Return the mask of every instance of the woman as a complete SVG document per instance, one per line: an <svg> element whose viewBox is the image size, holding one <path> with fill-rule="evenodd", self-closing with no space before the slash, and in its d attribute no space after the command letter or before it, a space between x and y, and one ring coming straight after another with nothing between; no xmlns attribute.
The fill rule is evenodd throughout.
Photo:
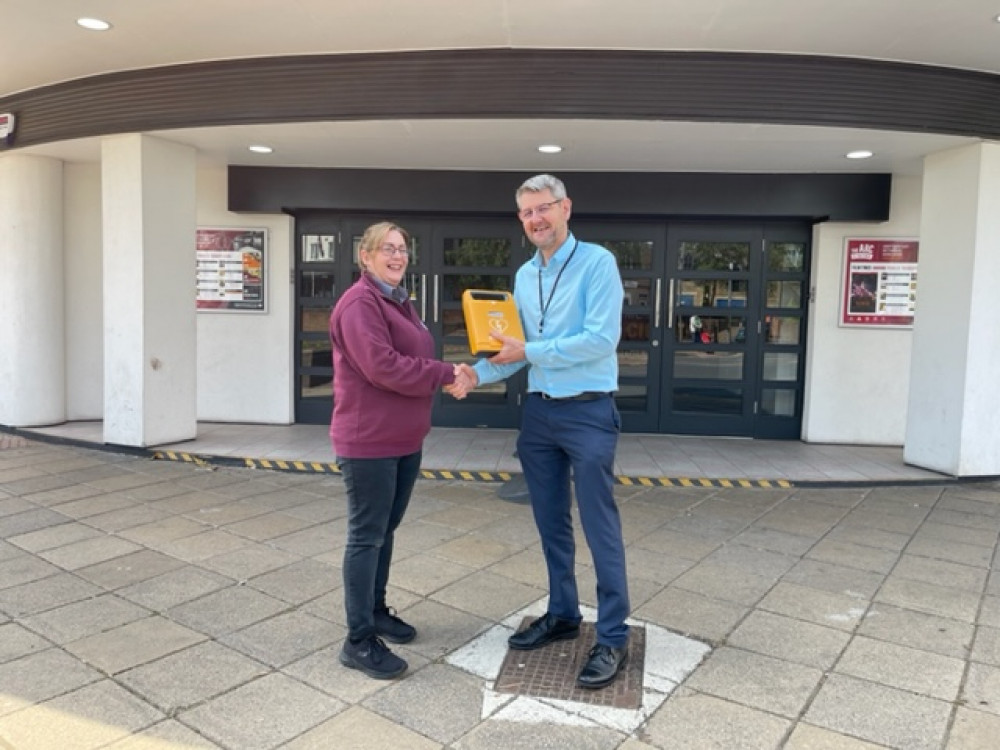
<svg viewBox="0 0 1000 750"><path fill-rule="evenodd" d="M360 279L345 291L332 312L329 329L334 355L334 406L330 435L347 490L349 521L343 569L348 636L339 656L341 663L378 679L392 679L406 670L407 663L388 649L383 639L398 643L410 642L417 631L387 607L385 599L395 531L402 520L419 471L423 441L429 431L433 394L443 386L454 383L454 366L434 359L434 340L414 308L403 285L409 257L409 237L403 229L386 221L367 228L359 248Z"/></svg>

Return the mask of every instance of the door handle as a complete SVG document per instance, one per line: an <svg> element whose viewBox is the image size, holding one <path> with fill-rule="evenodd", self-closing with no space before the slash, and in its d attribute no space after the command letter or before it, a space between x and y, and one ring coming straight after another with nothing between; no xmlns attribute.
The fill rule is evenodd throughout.
<svg viewBox="0 0 1000 750"><path fill-rule="evenodd" d="M438 324L438 311L439 307L438 303L439 299L439 275L435 274L433 277L433 301L432 305L433 309L433 322Z"/></svg>
<svg viewBox="0 0 1000 750"><path fill-rule="evenodd" d="M672 277L669 281L668 299L667 328L672 331L673 326L674 306L674 280Z"/></svg>
<svg viewBox="0 0 1000 750"><path fill-rule="evenodd" d="M426 321L427 319L426 311L427 291L427 275L422 273L421 278L421 320Z"/></svg>

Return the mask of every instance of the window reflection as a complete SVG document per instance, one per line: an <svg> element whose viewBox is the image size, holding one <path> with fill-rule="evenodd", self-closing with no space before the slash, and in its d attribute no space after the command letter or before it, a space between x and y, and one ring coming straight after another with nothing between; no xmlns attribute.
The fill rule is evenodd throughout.
<svg viewBox="0 0 1000 750"><path fill-rule="evenodd" d="M678 305L684 307L688 306L699 307L746 307L747 303L749 283L747 279L680 279L679 286Z"/></svg>
<svg viewBox="0 0 1000 750"><path fill-rule="evenodd" d="M749 269L750 243L714 242L681 242L678 260L678 270L713 271L745 271Z"/></svg>
<svg viewBox="0 0 1000 750"><path fill-rule="evenodd" d="M593 241L603 246L615 255L620 270L651 270L653 266L653 241L598 240Z"/></svg>
<svg viewBox="0 0 1000 750"><path fill-rule="evenodd" d="M798 362L798 354L794 352L765 352L763 362L763 376L764 380L793 381L797 380Z"/></svg>
<svg viewBox="0 0 1000 750"><path fill-rule="evenodd" d="M728 415L738 415L742 413L742 390L738 388L726 388L692 387L686 386L673 388L673 411L678 412L715 414Z"/></svg>
<svg viewBox="0 0 1000 750"><path fill-rule="evenodd" d="M768 415L791 417L796 415L795 403L796 391L792 389L762 389L760 408L762 413Z"/></svg>
<svg viewBox="0 0 1000 750"><path fill-rule="evenodd" d="M444 239L443 256L444 264L448 266L474 266L505 267L509 265L511 254L511 241L506 238L479 238L449 237Z"/></svg>
<svg viewBox="0 0 1000 750"><path fill-rule="evenodd" d="M622 335L621 337L623 341L648 341L650 337L650 319L648 315L627 314L622 316Z"/></svg>
<svg viewBox="0 0 1000 750"><path fill-rule="evenodd" d="M688 379L743 380L744 356L743 352L728 350L691 350L677 351L674 354L673 377L678 378Z"/></svg>
<svg viewBox="0 0 1000 750"><path fill-rule="evenodd" d="M767 262L768 270L780 272L800 272L804 270L805 250L805 245L801 243L783 242L773 242L768 245L767 254Z"/></svg>
<svg viewBox="0 0 1000 750"><path fill-rule="evenodd" d="M766 316L764 330L766 342L773 344L798 345L800 340L800 319L796 317Z"/></svg>
<svg viewBox="0 0 1000 750"><path fill-rule="evenodd" d="M648 278L642 279L623 279L624 295L624 302L625 306L630 306L649 307L651 295L650 292L652 281Z"/></svg>
<svg viewBox="0 0 1000 750"><path fill-rule="evenodd" d="M310 298L333 298L335 295L335 278L333 273L320 272L316 271L303 271L300 278L299 296Z"/></svg>
<svg viewBox="0 0 1000 750"><path fill-rule="evenodd" d="M301 397L315 397L332 398L332 374L319 374L315 375L304 375L300 376Z"/></svg>
<svg viewBox="0 0 1000 750"><path fill-rule="evenodd" d="M744 317L740 316L718 315L680 315L676 317L675 332L675 341L680 342L686 342L698 344L743 344L746 340L746 322Z"/></svg>
<svg viewBox="0 0 1000 750"><path fill-rule="evenodd" d="M303 367L319 367L328 368L332 367L332 350L329 339L314 339L302 341L300 351L300 365Z"/></svg>
<svg viewBox="0 0 1000 750"><path fill-rule="evenodd" d="M766 286L767 292L767 306L773 308L794 308L796 309L801 307L801 297L802 283L798 281L769 281Z"/></svg>
<svg viewBox="0 0 1000 750"><path fill-rule="evenodd" d="M646 379L648 371L648 352L644 350L622 350L617 353L619 368L619 374L621 378L637 378Z"/></svg>
<svg viewBox="0 0 1000 750"><path fill-rule="evenodd" d="M331 307L306 307L301 309L300 322L300 330L305 333L314 332L328 332L329 320L331 312Z"/></svg>

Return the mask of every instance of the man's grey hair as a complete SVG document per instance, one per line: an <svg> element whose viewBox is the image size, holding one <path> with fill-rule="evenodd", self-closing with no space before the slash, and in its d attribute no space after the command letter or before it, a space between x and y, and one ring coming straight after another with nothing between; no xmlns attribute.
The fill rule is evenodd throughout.
<svg viewBox="0 0 1000 750"><path fill-rule="evenodd" d="M537 193L548 189L555 200L561 200L566 198L567 194L565 186L563 182L555 176L548 174L541 174L530 178L521 185L516 192L515 197L516 202L525 192Z"/></svg>

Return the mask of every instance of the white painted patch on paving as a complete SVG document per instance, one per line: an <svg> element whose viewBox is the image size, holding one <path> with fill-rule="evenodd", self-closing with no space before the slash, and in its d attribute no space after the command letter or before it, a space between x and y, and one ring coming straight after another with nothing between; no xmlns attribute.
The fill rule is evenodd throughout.
<svg viewBox="0 0 1000 750"><path fill-rule="evenodd" d="M622 709L564 700L496 693L492 688L498 676L508 649L507 640L526 616L536 617L544 614L547 600L543 598L504 620L447 657L447 662L484 680L482 717L521 723L550 723L577 726L603 727L630 734L643 724L672 692L701 662L712 649L707 644L678 635L656 625L629 619L629 625L645 627L646 636L642 703L639 709ZM596 620L596 610L586 607L581 609L585 620Z"/></svg>

